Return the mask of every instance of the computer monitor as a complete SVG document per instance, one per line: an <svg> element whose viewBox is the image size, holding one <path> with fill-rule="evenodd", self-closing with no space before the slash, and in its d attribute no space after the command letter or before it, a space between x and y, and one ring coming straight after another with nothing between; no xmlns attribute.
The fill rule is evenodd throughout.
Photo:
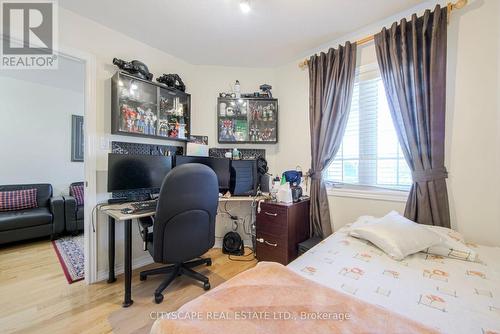
<svg viewBox="0 0 500 334"><path fill-rule="evenodd" d="M219 188L220 191L227 191L230 187L230 159L224 158L201 157L197 156L176 156L175 161L175 166L191 163L199 163L207 166L214 170L218 178Z"/></svg>
<svg viewBox="0 0 500 334"><path fill-rule="evenodd" d="M172 158L168 156L136 155L116 154L112 153L108 155L108 192L113 192L143 189L151 189L160 188L164 179L172 167Z"/></svg>

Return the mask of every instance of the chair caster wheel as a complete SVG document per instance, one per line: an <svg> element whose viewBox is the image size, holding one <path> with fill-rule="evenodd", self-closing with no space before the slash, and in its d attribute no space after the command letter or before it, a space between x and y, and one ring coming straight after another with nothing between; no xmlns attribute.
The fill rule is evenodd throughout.
<svg viewBox="0 0 500 334"><path fill-rule="evenodd" d="M159 294L155 294L154 296L155 302L156 304L160 304L163 301L164 297L160 292Z"/></svg>
<svg viewBox="0 0 500 334"><path fill-rule="evenodd" d="M203 288L205 291L209 290L211 287L209 282L205 282L207 283L204 283Z"/></svg>
<svg viewBox="0 0 500 334"><path fill-rule="evenodd" d="M207 259L206 266L211 266L212 264L212 260L211 259Z"/></svg>
<svg viewBox="0 0 500 334"><path fill-rule="evenodd" d="M146 275L140 275L140 281L144 281L148 278L147 277Z"/></svg>

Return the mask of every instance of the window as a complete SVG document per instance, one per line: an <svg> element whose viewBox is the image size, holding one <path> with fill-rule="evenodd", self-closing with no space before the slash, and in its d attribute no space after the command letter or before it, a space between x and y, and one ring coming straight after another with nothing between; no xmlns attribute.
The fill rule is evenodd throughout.
<svg viewBox="0 0 500 334"><path fill-rule="evenodd" d="M410 171L403 155L391 117L381 77L377 67L372 66L361 69L356 76L350 112L346 129L342 143L338 153L326 172L326 180L338 183L361 185L404 190L408 190L412 183Z"/></svg>

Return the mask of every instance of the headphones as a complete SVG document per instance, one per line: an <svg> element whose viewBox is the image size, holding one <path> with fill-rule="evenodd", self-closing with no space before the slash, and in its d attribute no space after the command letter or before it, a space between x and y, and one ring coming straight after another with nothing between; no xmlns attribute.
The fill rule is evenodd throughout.
<svg viewBox="0 0 500 334"><path fill-rule="evenodd" d="M269 170L266 159L261 156L259 156L256 163L257 165L257 171L259 175L265 175L268 171Z"/></svg>

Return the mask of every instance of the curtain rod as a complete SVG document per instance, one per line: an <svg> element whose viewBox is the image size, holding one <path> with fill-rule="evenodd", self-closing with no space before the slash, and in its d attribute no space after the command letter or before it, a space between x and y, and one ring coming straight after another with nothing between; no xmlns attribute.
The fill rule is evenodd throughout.
<svg viewBox="0 0 500 334"><path fill-rule="evenodd" d="M454 3L449 2L447 5L448 17L448 21L450 17L453 10L460 9L464 8L468 3L468 0L459 0ZM357 46L363 45L369 43L373 41L375 35L370 35L356 41ZM308 59L305 59L298 64L298 65L300 69L304 70L307 68L308 64Z"/></svg>

